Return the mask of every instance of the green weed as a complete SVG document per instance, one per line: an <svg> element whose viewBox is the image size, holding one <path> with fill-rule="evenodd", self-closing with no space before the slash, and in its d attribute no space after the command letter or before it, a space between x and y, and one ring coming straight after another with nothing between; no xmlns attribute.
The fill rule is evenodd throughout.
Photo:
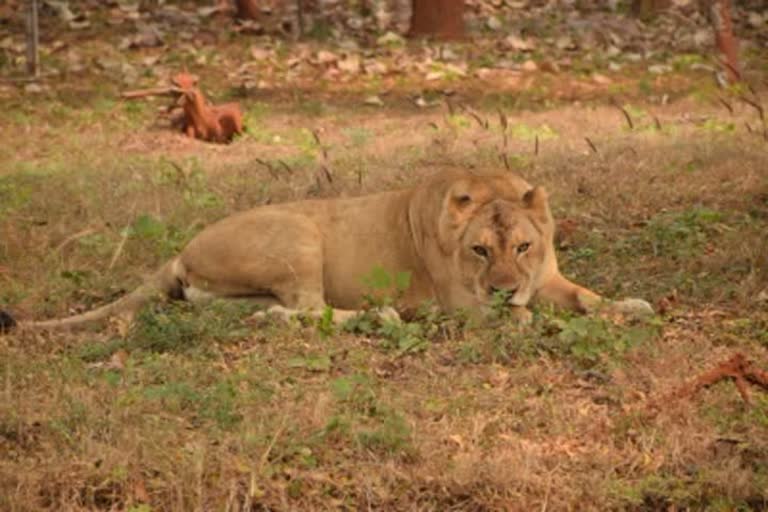
<svg viewBox="0 0 768 512"><path fill-rule="evenodd" d="M185 302L171 303L159 308L151 306L143 308L139 313L127 336L127 347L156 352L184 352L201 349L205 353L205 346L213 342L229 341L246 336L249 332L240 321L244 316L252 311L253 307L245 302L231 301L214 301L200 308Z"/></svg>

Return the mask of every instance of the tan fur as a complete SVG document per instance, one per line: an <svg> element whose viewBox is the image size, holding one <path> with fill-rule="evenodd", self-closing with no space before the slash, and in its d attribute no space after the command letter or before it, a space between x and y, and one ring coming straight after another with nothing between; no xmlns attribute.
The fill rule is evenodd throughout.
<svg viewBox="0 0 768 512"><path fill-rule="evenodd" d="M249 298L271 307L273 312L288 315L300 310L318 315L327 304L334 308L334 318L340 322L356 314L370 290L362 278L378 265L390 272L410 272L411 283L395 307L410 310L431 299L444 310L485 311L495 290L511 290L509 302L518 317L527 318L526 305L536 298L585 313L603 302L597 294L567 280L559 272L553 244L554 224L543 188L533 187L514 175L478 176L463 172L444 172L413 188L348 199L315 200L264 206L232 215L206 228L142 287L115 303L68 319L21 324L32 327L47 328L70 326L102 318L118 312L135 310L156 294L193 299L203 296ZM651 310L646 302L632 299L610 304L620 310L641 313Z"/></svg>

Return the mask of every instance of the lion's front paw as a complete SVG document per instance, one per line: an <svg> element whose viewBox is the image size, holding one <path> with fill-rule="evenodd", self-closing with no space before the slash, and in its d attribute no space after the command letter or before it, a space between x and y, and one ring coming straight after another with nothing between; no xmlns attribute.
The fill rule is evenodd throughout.
<svg viewBox="0 0 768 512"><path fill-rule="evenodd" d="M611 306L612 309L620 313L640 317L650 316L654 314L654 311L650 303L642 299L634 298L627 298L622 300L613 302Z"/></svg>

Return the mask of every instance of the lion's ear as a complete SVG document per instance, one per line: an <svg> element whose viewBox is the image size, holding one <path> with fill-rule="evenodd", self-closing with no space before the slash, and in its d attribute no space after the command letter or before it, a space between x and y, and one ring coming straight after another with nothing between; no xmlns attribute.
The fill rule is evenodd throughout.
<svg viewBox="0 0 768 512"><path fill-rule="evenodd" d="M523 202L527 208L536 209L544 208L548 206L548 196L544 188L540 186L536 186L525 193L523 197Z"/></svg>
<svg viewBox="0 0 768 512"><path fill-rule="evenodd" d="M540 186L536 186L525 193L523 197L523 203L526 208L532 210L535 218L544 224L548 223L551 219L551 215L548 202L548 195L545 189Z"/></svg>

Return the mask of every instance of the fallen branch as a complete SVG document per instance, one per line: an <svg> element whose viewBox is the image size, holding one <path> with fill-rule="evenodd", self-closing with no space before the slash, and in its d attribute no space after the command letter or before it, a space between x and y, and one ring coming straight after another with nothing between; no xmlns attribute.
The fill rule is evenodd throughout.
<svg viewBox="0 0 768 512"><path fill-rule="evenodd" d="M700 390L713 385L725 379L732 379L742 398L746 403L750 403L748 388L750 383L768 391L768 372L762 370L740 353L737 353L729 359L721 363L714 368L701 374L692 381L681 386L673 391L661 400L661 403L666 403L672 400L688 398L696 394Z"/></svg>

